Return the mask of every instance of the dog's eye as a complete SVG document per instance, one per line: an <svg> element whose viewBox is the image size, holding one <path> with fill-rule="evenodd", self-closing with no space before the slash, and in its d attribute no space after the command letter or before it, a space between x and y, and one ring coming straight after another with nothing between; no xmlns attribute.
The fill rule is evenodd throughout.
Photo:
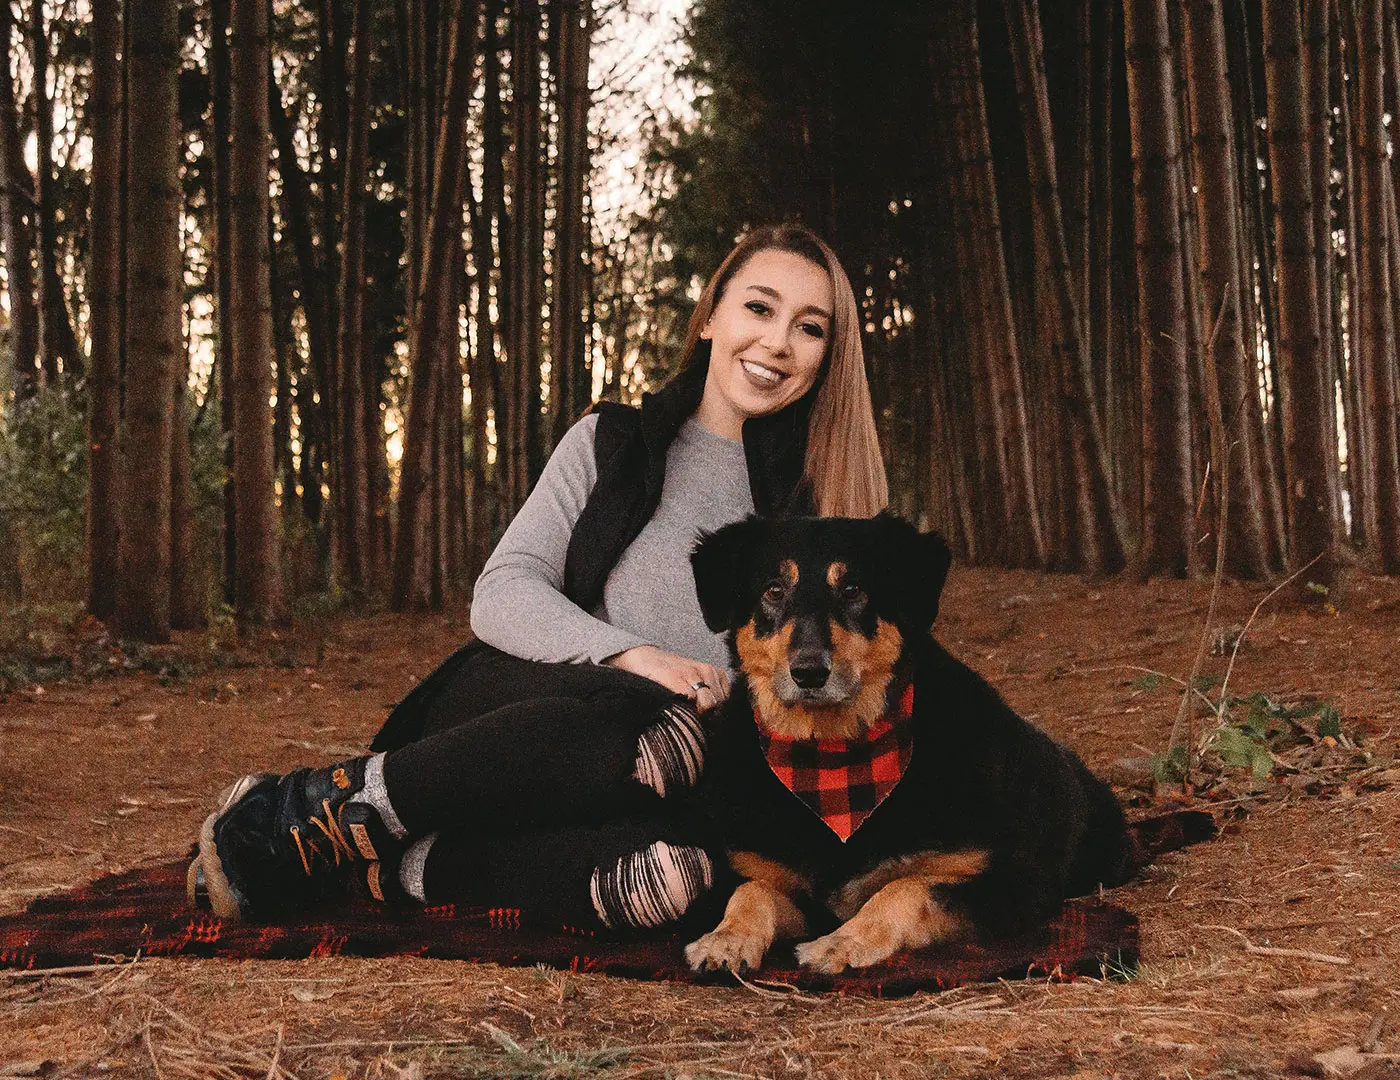
<svg viewBox="0 0 1400 1080"><path fill-rule="evenodd" d="M863 591L860 586L852 583L846 583L839 587L838 592L841 598L847 601L855 601L863 595Z"/></svg>
<svg viewBox="0 0 1400 1080"><path fill-rule="evenodd" d="M763 594L764 599L772 603L776 603L782 600L784 593L784 585L780 582L774 581L767 586Z"/></svg>

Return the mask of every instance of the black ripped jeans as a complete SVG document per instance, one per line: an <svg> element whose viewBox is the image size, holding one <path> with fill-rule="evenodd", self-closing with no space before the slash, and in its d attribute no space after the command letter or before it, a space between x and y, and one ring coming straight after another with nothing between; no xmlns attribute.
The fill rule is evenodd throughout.
<svg viewBox="0 0 1400 1080"><path fill-rule="evenodd" d="M658 841L714 849L703 824L676 798L663 799L633 777L641 732L662 720L664 709L681 699L655 681L600 665L542 663L513 657L478 641L456 652L394 708L370 748L385 752L384 779L391 803L412 839L438 833L424 873L427 900L516 908L579 925L598 924L588 886L593 871Z"/></svg>

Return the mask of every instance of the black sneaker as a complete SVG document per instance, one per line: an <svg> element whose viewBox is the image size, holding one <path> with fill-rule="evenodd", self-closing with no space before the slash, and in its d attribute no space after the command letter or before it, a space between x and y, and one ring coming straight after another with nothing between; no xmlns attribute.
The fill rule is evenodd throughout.
<svg viewBox="0 0 1400 1080"><path fill-rule="evenodd" d="M304 768L282 776L267 773L244 776L222 794L219 809L209 816L201 829L198 853L186 877L190 902L229 920L255 919L301 907L343 882L350 865L396 855L400 845L371 804L349 801L364 788L366 758L357 758L331 767L313 770Z"/></svg>

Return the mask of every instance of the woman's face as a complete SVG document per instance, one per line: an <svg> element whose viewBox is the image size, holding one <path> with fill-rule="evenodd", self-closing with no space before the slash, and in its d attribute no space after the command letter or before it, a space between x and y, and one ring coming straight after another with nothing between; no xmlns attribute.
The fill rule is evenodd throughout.
<svg viewBox="0 0 1400 1080"><path fill-rule="evenodd" d="M727 284L700 336L711 342L711 355L702 408L702 420L719 420L727 430L719 432L737 439L745 419L774 413L804 395L817 379L831 336L834 288L826 269L792 252L769 249L755 252Z"/></svg>

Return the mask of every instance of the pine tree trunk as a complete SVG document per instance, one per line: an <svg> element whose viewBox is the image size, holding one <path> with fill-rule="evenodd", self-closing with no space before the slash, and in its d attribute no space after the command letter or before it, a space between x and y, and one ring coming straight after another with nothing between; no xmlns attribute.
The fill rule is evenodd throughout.
<svg viewBox="0 0 1400 1080"><path fill-rule="evenodd" d="M0 241L4 247L7 295L9 300L11 365L14 394L19 401L32 396L38 388L39 374L37 369L39 320L34 291L33 251L34 247L30 215L32 204L33 183L26 164L12 75L8 63L0 65L0 187ZM10 3L0 3L0 41L10 43L13 18Z"/></svg>
<svg viewBox="0 0 1400 1080"><path fill-rule="evenodd" d="M284 108L280 90L270 86L269 108L278 154L278 171L282 179L283 217L292 240L298 270L301 304L306 322L311 386L298 385L298 413L301 420L303 493L303 506L307 519L315 524L321 521L322 460L329 442L325 415L328 408L329 391L324 392L319 403L313 400L315 390L328 387L331 361L331 330L324 271L317 255L310 226L313 209L306 178L294 154L292 123Z"/></svg>
<svg viewBox="0 0 1400 1080"><path fill-rule="evenodd" d="M1324 393L1314 239L1313 178L1307 104L1300 74L1302 67L1302 27L1297 0L1263 0L1269 126L1268 138L1274 200L1279 304L1278 405L1282 415L1289 529L1289 569L1296 570L1320 556L1320 560L1308 573L1309 580L1331 586L1334 578L1334 497L1329 483L1326 411L1332 407L1331 396Z"/></svg>
<svg viewBox="0 0 1400 1080"><path fill-rule="evenodd" d="M1362 323L1359 356L1369 450L1366 463L1366 489L1375 508L1375 532L1366 538L1384 573L1400 573L1400 473L1397 469L1396 403L1393 380L1396 334L1389 273L1389 222L1385 208L1387 176L1386 134L1383 119L1384 101L1383 26L1381 0L1359 0L1357 45L1358 63L1358 108L1355 116L1361 178L1358 211L1359 293Z"/></svg>
<svg viewBox="0 0 1400 1080"><path fill-rule="evenodd" d="M70 379L83 376L85 364L72 327L65 299L65 290L57 269L58 248L56 218L58 195L53 163L53 104L49 96L47 83L50 44L42 2L31 2L30 38L33 72L32 95L37 153L36 213L38 220L38 279L39 347L42 369L47 382L56 385L61 368Z"/></svg>
<svg viewBox="0 0 1400 1080"><path fill-rule="evenodd" d="M975 2L956 4L954 48L958 53L948 67L955 82L951 98L952 147L961 195L965 203L964 220L971 265L967 269L977 276L968 311L969 320L976 323L981 346L973 355L987 386L996 472L1005 495L997 528L1005 540L1007 560L1013 565L1046 566L1049 557L1035 481L1017 336L1005 259L982 81Z"/></svg>
<svg viewBox="0 0 1400 1080"><path fill-rule="evenodd" d="M230 161L232 246L230 254L233 355L233 436L237 549L235 611L240 626L273 621L281 616L281 578L272 445L271 391L273 348L266 222L269 214L269 68L268 9L264 0L230 0L231 131Z"/></svg>
<svg viewBox="0 0 1400 1080"><path fill-rule="evenodd" d="M505 204L504 181L505 142L503 129L504 121L500 92L501 74L498 24L503 0L486 0L483 42L483 194L482 213L488 230L495 224L495 235L499 240L496 304L501 319L498 336L501 358L495 373L499 384L494 399L497 454L496 465L497 484L501 491L503 516L512 517L523 501L526 492L518 489L517 447L516 428L520 420L513 391L513 261L511 250L512 217Z"/></svg>
<svg viewBox="0 0 1400 1080"><path fill-rule="evenodd" d="M1308 94L1307 107L1310 148L1315 270L1318 299L1325 446L1335 534L1339 542L1346 538L1342 508L1338 418L1336 400L1341 355L1335 331L1334 274L1331 179L1333 166L1330 62L1331 40L1330 0L1304 0L1304 59L1302 80Z"/></svg>
<svg viewBox="0 0 1400 1080"><path fill-rule="evenodd" d="M462 136L466 104L471 95L472 47L479 8L476 0L462 0L452 19L450 57L443 96L444 104L436 144L431 191L431 211L424 249L422 281L429 286L421 292L409 330L410 394L402 462L390 603L394 610L424 609L431 604L431 481L442 369L435 354L442 337L443 320L454 315L450 308L452 255L462 227L463 189L466 178L466 140Z"/></svg>
<svg viewBox="0 0 1400 1080"><path fill-rule="evenodd" d="M173 379L183 352L182 321L183 275L179 232L182 203L177 88L180 61L177 0L150 0L131 13L127 113L130 146L141 149L128 155L127 300L123 450L124 476L120 587L116 620L122 636L150 642L169 641L171 622L170 510Z"/></svg>
<svg viewBox="0 0 1400 1080"><path fill-rule="evenodd" d="M1129 105L1133 144L1135 228L1137 254L1140 357L1142 377L1143 451L1142 536L1137 568L1140 575L1159 573L1180 576L1193 569L1194 555L1187 369L1184 348L1186 315L1180 249L1178 190L1175 173L1179 166L1178 111L1175 96L1165 0L1126 0L1125 21Z"/></svg>
<svg viewBox="0 0 1400 1080"><path fill-rule="evenodd" d="M229 0L210 0L211 41L211 93L212 143L211 152L214 230L212 260L215 276L215 365L218 381L224 479L222 489L222 563L221 586L224 603L232 607L236 592L237 538L233 465L233 321L231 302L231 260L232 241L229 149L231 81L228 41Z"/></svg>
<svg viewBox="0 0 1400 1080"><path fill-rule="evenodd" d="M171 624L173 629L191 629L203 626L206 621L206 583L194 537L194 503L191 485L191 453L188 423L188 360L178 364L172 388L171 455Z"/></svg>
<svg viewBox="0 0 1400 1080"><path fill-rule="evenodd" d="M122 49L121 6L119 0L92 0L92 84L87 106L92 134L92 166L90 252L87 285L91 347L88 387L88 431L89 477L87 517L88 579L88 611L99 619L108 620L115 612L119 564L121 481L119 449L121 338L120 301L120 203L122 78L120 57Z"/></svg>
<svg viewBox="0 0 1400 1080"><path fill-rule="evenodd" d="M369 126L369 81L373 32L370 0L356 0L354 7L354 60L343 179L342 247L340 269L339 388L336 396L340 409L340 482L338 491L341 510L340 553L345 582L354 590L363 590L368 580L370 543L368 509L367 456L365 439L363 365L366 167Z"/></svg>
<svg viewBox="0 0 1400 1080"><path fill-rule="evenodd" d="M1234 151L1234 129L1226 64L1223 15L1220 0L1187 0L1187 50L1192 112L1194 167L1201 254L1200 287L1204 311L1213 326L1222 303L1227 305L1215 346L1215 360L1224 425L1232 437L1229 466L1230 536L1226 538L1228 567L1233 575L1252 578L1266 575L1270 568L1257 459L1261 451L1259 431L1249 408L1250 397L1258 398L1252 366L1253 342L1246 348L1242 311L1252 301L1243 291L1247 280L1238 263L1240 207Z"/></svg>
<svg viewBox="0 0 1400 1080"><path fill-rule="evenodd" d="M1027 143L1027 160L1036 226L1036 284L1052 294L1037 298L1038 317L1056 320L1043 333L1058 371L1070 444L1074 500L1074 540L1068 563L1089 574L1113 571L1123 564L1124 538L1122 515L1108 477L1108 465L1092 386L1088 380L1081 315L1078 309L1059 196L1039 16L1033 0L1007 0L1005 4Z"/></svg>
<svg viewBox="0 0 1400 1080"><path fill-rule="evenodd" d="M589 58L593 19L592 0L562 0L558 4L557 50L552 54L559 97L559 181L553 261L553 290L550 326L552 446L576 419L575 406L581 399L577 385L587 379L581 318L583 287L584 198L588 166Z"/></svg>
<svg viewBox="0 0 1400 1080"><path fill-rule="evenodd" d="M523 421L516 427L517 489L523 499L542 470L544 459L540 410L541 334L541 308L543 289L544 172L541 157L540 0L517 0L512 16L511 82L514 144L512 156L512 265L515 275L511 306L513 320L511 336L517 410Z"/></svg>
<svg viewBox="0 0 1400 1080"><path fill-rule="evenodd" d="M469 382L471 394L472 469L470 543L467 572L473 582L489 556L492 530L487 473L488 438L488 413L500 399L495 326L491 316L491 281L493 273L494 253L489 221L468 187L466 194L472 238L471 252L476 290L476 346L470 357ZM498 480L502 474L499 442L495 474ZM499 504L501 496L498 481L494 501ZM502 415L498 410L495 414L498 433Z"/></svg>

